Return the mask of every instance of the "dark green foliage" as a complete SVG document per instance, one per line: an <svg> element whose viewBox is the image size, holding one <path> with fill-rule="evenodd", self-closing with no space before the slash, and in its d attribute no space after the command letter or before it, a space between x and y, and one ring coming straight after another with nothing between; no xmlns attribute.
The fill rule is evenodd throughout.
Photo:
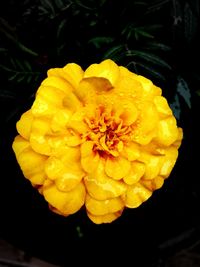
<svg viewBox="0 0 200 267"><path fill-rule="evenodd" d="M0 17L0 68L2 73L7 79L9 83L8 87L28 86L31 95L36 90L42 77L45 77L47 69L62 66L70 62L81 64L83 68L94 62L98 62L106 58L111 58L119 64L126 66L132 71L152 79L157 85L162 87L165 95L169 95L173 102L178 91L178 85L176 81L180 75L185 79L190 79L190 58L196 56L193 50L193 43L196 39L199 28L199 1L166 1L136 1L126 0L119 3L113 0L100 0L96 1L88 0L38 0L34 1L28 0L19 3L9 0L2 11ZM170 83L174 84L172 89Z"/></svg>

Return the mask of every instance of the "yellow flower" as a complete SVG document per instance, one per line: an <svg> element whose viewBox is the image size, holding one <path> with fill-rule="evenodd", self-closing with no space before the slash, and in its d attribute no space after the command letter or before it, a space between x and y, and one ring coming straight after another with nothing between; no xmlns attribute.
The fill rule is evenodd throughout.
<svg viewBox="0 0 200 267"><path fill-rule="evenodd" d="M109 59L97 64L93 64L83 71L79 65L71 63L62 68L56 68L48 70L48 76L41 84L36 94L35 100L30 110L23 114L17 124L18 135L13 142L13 148L18 162L25 177L30 180L31 184L38 189L48 203L51 210L59 214L66 216L73 214L85 206L88 217L96 224L112 222L120 216L125 208L135 208L139 206L151 196L153 191L161 187L165 179L170 175L178 155L178 149L182 140L182 129L177 127L176 120L166 100L162 95L161 89L153 84L149 79L131 72L126 68L118 65Z"/></svg>

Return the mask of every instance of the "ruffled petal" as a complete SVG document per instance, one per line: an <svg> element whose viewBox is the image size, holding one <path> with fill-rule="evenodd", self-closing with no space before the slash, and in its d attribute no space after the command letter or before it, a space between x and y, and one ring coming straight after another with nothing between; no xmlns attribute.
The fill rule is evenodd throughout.
<svg viewBox="0 0 200 267"><path fill-rule="evenodd" d="M62 215L66 216L70 214L72 214L76 212L83 206L85 199L85 191L84 184L80 183L72 190L68 192L64 192L59 190L56 186L55 184L47 182L43 187L43 193L44 197L48 203L59 211Z"/></svg>
<svg viewBox="0 0 200 267"><path fill-rule="evenodd" d="M112 89L112 85L108 79L101 77L91 77L87 78L84 78L80 83L77 89L76 91L75 89L75 93L80 100L85 104L94 102L94 99L95 101L97 95L102 94Z"/></svg>
<svg viewBox="0 0 200 267"><path fill-rule="evenodd" d="M101 215L105 215L107 214L116 212L122 210L124 206L123 202L120 197L106 200L97 200L93 198L88 194L87 193L85 203L87 211L92 214L97 216Z"/></svg>
<svg viewBox="0 0 200 267"><path fill-rule="evenodd" d="M43 184L44 180L46 179L46 175L44 171L44 165L47 159L47 157L43 155L41 155L32 150L32 149L28 143L28 142L23 140L23 139L19 137L17 138L16 138L13 144L13 148L15 152L17 160L25 177L31 181L34 185L39 185Z"/></svg>
<svg viewBox="0 0 200 267"><path fill-rule="evenodd" d="M142 182L139 182L151 191L157 190L158 189L162 187L164 182L164 178L162 176L158 176L153 179L151 180L144 180L144 179L140 181Z"/></svg>
<svg viewBox="0 0 200 267"><path fill-rule="evenodd" d="M129 185L132 185L138 182L144 174L145 172L145 164L140 162L135 161L131 163L131 169L127 175L123 178L124 182Z"/></svg>
<svg viewBox="0 0 200 267"><path fill-rule="evenodd" d="M101 215L97 216L92 214L87 211L87 214L91 221L93 221L95 224L110 223L117 219L119 217L120 217L123 211L123 209L114 213L107 213L109 214Z"/></svg>
<svg viewBox="0 0 200 267"><path fill-rule="evenodd" d="M30 144L34 151L38 152L38 153L46 155L50 155L52 151L52 150L48 142L48 136L52 134L50 126L50 121L47 119L42 119L38 118L33 120L31 132L30 137Z"/></svg>
<svg viewBox="0 0 200 267"><path fill-rule="evenodd" d="M143 152L140 157L139 160L145 164L145 172L143 177L146 179L150 179L150 180L154 178L159 174L163 163L164 157L163 155L154 155L144 152Z"/></svg>
<svg viewBox="0 0 200 267"><path fill-rule="evenodd" d="M26 111L28 112L23 113L19 121L17 122L16 127L19 134L24 138L28 140L30 137L31 129L33 120L33 116L31 110Z"/></svg>
<svg viewBox="0 0 200 267"><path fill-rule="evenodd" d="M104 200L117 197L121 195L126 191L126 187L124 183L123 182L114 180L107 176L105 172L105 164L104 160L100 160L98 165L96 169L94 171L84 178L84 180L87 190L91 197L98 200Z"/></svg>
<svg viewBox="0 0 200 267"><path fill-rule="evenodd" d="M167 177L169 176L174 166L178 156L178 151L175 147L171 147L165 150L165 158L164 158L162 166L160 170L160 175L166 178Z"/></svg>
<svg viewBox="0 0 200 267"><path fill-rule="evenodd" d="M128 161L133 161L139 158L140 154L140 149L139 145L133 142L129 142L124 146L123 150L122 155L128 159Z"/></svg>
<svg viewBox="0 0 200 267"><path fill-rule="evenodd" d="M172 115L172 111L169 106L167 100L162 96L155 96L154 101L154 103L159 114L161 118L164 118Z"/></svg>
<svg viewBox="0 0 200 267"><path fill-rule="evenodd" d="M153 85L152 81L145 77L140 75L138 75L134 78L142 84L143 92L143 97L146 98L152 99L154 96L161 95L162 92L160 88L154 85Z"/></svg>
<svg viewBox="0 0 200 267"><path fill-rule="evenodd" d="M31 108L31 110L34 116L51 116L56 113L58 109L63 108L63 100L66 96L66 94L62 91L59 89L53 87L47 86L40 86L40 87L37 92L36 98Z"/></svg>
<svg viewBox="0 0 200 267"><path fill-rule="evenodd" d="M82 167L85 172L90 173L94 171L97 167L99 162L99 154L93 151L94 143L95 142L89 141L85 141L81 146L81 163Z"/></svg>
<svg viewBox="0 0 200 267"><path fill-rule="evenodd" d="M112 157L108 157L106 161L105 167L105 171L108 176L114 179L119 180L123 178L123 177L127 175L131 167L131 166L130 162L126 159L122 157L116 157L118 158Z"/></svg>
<svg viewBox="0 0 200 267"><path fill-rule="evenodd" d="M77 162L77 164L72 163L71 165L67 164L68 165L65 164L59 159L55 157L50 157L46 162L45 167L45 171L49 179L54 180L57 187L60 191L64 191L66 192L71 190L79 184L82 179L84 175L84 173L80 167L79 162Z"/></svg>
<svg viewBox="0 0 200 267"><path fill-rule="evenodd" d="M139 206L145 201L152 195L152 191L151 191L139 183L133 185L128 188L124 198L125 206L131 208L135 208Z"/></svg>
<svg viewBox="0 0 200 267"><path fill-rule="evenodd" d="M136 74L132 73L123 67L119 66L120 72L120 78L117 83L115 89L114 89L117 94L119 94L120 97L131 97L134 102L138 104L138 103L141 99L143 90L143 88L141 84L138 80L134 79L138 76Z"/></svg>
<svg viewBox="0 0 200 267"><path fill-rule="evenodd" d="M79 83L82 79L84 74L84 72L81 67L77 64L73 63L68 63L64 68L65 73L67 73L69 78L70 83L72 84L75 89L78 87Z"/></svg>
<svg viewBox="0 0 200 267"><path fill-rule="evenodd" d="M18 158L19 154L25 150L26 148L30 146L30 143L25 139L21 136L19 135L18 134L15 138L13 143L12 146L13 149L17 158Z"/></svg>
<svg viewBox="0 0 200 267"><path fill-rule="evenodd" d="M73 91L73 86L66 80L60 77L53 76L49 76L51 77L48 77L44 80L43 81L41 84L43 86L51 87L56 88L62 91L67 95L69 93Z"/></svg>
<svg viewBox="0 0 200 267"><path fill-rule="evenodd" d="M119 73L120 74L118 66L112 60L108 59L103 61L99 64L93 64L88 67L85 72L84 77L84 78L91 77L102 77L108 79L114 87L119 77Z"/></svg>
<svg viewBox="0 0 200 267"><path fill-rule="evenodd" d="M66 127L67 123L71 117L72 116L72 112L68 109L66 108L62 108L64 109L59 109L53 116L52 120L51 121L51 128L53 132L65 133L66 131Z"/></svg>
<svg viewBox="0 0 200 267"><path fill-rule="evenodd" d="M58 77L67 81L68 82L75 88L77 87L79 83L83 76L83 71L80 66L74 63L69 63L63 68L55 68L48 70L47 75L48 73L48 77Z"/></svg>
<svg viewBox="0 0 200 267"><path fill-rule="evenodd" d="M171 116L163 120L161 120L159 121L158 126L157 135L155 139L158 143L167 146L169 146L177 140L179 132L178 131L176 121L177 120L173 117Z"/></svg>

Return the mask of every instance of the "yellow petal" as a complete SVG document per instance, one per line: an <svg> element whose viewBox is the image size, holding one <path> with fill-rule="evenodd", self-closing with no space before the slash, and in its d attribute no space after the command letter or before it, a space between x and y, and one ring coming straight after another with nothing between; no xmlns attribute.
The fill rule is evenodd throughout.
<svg viewBox="0 0 200 267"><path fill-rule="evenodd" d="M20 154L16 153L17 160L25 177L31 181L32 183L40 185L41 183L42 185L46 177L46 175L44 171L44 166L47 159L47 157L39 154L33 151L30 146L28 147L26 147Z"/></svg>
<svg viewBox="0 0 200 267"><path fill-rule="evenodd" d="M182 142L183 136L183 132L182 128L178 128L178 135L176 140L173 144L173 146L174 146L178 149L180 146Z"/></svg>
<svg viewBox="0 0 200 267"><path fill-rule="evenodd" d="M122 210L124 206L123 202L120 197L111 199L105 200L100 201L93 198L89 195L87 193L85 203L87 211L92 214L95 215L103 215L116 212Z"/></svg>
<svg viewBox="0 0 200 267"><path fill-rule="evenodd" d="M48 177L52 180L54 180L57 187L60 191L69 191L79 184L82 179L84 175L84 173L81 169L79 163L74 162L70 167L70 165L66 165L59 159L54 157L50 157L46 162L45 167L45 171Z"/></svg>
<svg viewBox="0 0 200 267"><path fill-rule="evenodd" d="M52 151L52 150L49 144L48 145L48 140L46 136L47 134L47 136L51 134L50 123L51 122L47 119L42 119L36 118L38 119L34 119L32 125L32 129L30 137L30 144L34 151L46 155L50 155Z"/></svg>
<svg viewBox="0 0 200 267"><path fill-rule="evenodd" d="M84 78L80 83L77 89L76 91L75 89L75 93L77 96L81 101L82 102L86 104L87 103L93 103L96 97L96 95L105 93L105 92L109 91L112 87L112 86L108 79L100 77L91 77L87 78Z"/></svg>
<svg viewBox="0 0 200 267"><path fill-rule="evenodd" d="M147 78L143 77L145 76L138 75L134 78L142 84L143 90L143 97L149 97L147 98L151 97L150 98L157 95L161 95L162 92L160 88L154 85L153 85L152 81Z"/></svg>
<svg viewBox="0 0 200 267"><path fill-rule="evenodd" d="M48 86L56 88L62 91L67 95L68 93L72 92L73 88L71 84L66 80L62 79L64 78L52 76L47 78L40 84L43 86Z"/></svg>
<svg viewBox="0 0 200 267"><path fill-rule="evenodd" d="M126 102L124 101L120 104L122 105L123 111L120 115L121 120L122 118L123 124L124 125L128 125L128 126L134 123L136 120L138 116L138 111L134 104L130 102L126 101ZM118 105L119 107L119 102Z"/></svg>
<svg viewBox="0 0 200 267"><path fill-rule="evenodd" d="M145 169L144 178L146 179L150 179L150 180L154 178L159 174L161 167L163 163L164 157L163 155L154 155L144 152L140 155L142 156L138 159L141 161L145 164Z"/></svg>
<svg viewBox="0 0 200 267"><path fill-rule="evenodd" d="M172 115L172 111L169 106L167 100L162 96L155 96L154 101L154 103L159 114L161 118L164 118L168 116Z"/></svg>
<svg viewBox="0 0 200 267"><path fill-rule="evenodd" d="M142 106L142 108L140 120L140 128L141 134L146 134L153 130L157 126L159 119L159 117L156 109L154 105L150 102L144 102Z"/></svg>
<svg viewBox="0 0 200 267"><path fill-rule="evenodd" d="M81 146L81 163L82 167L85 172L90 173L94 171L97 167L99 162L99 154L93 151L94 142L90 141L85 141Z"/></svg>
<svg viewBox="0 0 200 267"><path fill-rule="evenodd" d="M98 200L105 200L111 198L117 197L121 195L126 191L126 187L123 182L114 180L108 177L105 172L105 162L104 160L100 160L98 165L97 167L94 171L84 178L85 186L86 184L87 191L92 197Z"/></svg>
<svg viewBox="0 0 200 267"><path fill-rule="evenodd" d="M164 178L160 176L155 177L153 180L141 180L141 184L143 185L151 191L153 191L162 187L164 183Z"/></svg>
<svg viewBox="0 0 200 267"><path fill-rule="evenodd" d="M63 68L55 68L48 70L47 74L48 74L49 77L53 76L61 78L67 81L75 88L77 87L79 83L82 78L83 74L83 72L80 66L74 63L69 63Z"/></svg>
<svg viewBox="0 0 200 267"><path fill-rule="evenodd" d="M171 147L165 150L165 155L162 166L160 171L160 175L166 178L167 177L169 176L176 162L178 155L178 151L175 147Z"/></svg>
<svg viewBox="0 0 200 267"><path fill-rule="evenodd" d="M33 116L31 110L29 110L22 114L22 115L19 121L17 122L16 127L19 134L24 138L28 140L30 136L31 129L33 120Z"/></svg>
<svg viewBox="0 0 200 267"><path fill-rule="evenodd" d="M122 157L116 157L118 158L112 157L113 158L109 157L110 158L107 158L105 166L105 171L108 176L114 179L119 180L124 177L124 176L128 174L129 171L131 166L129 161L126 159Z"/></svg>
<svg viewBox="0 0 200 267"><path fill-rule="evenodd" d="M70 166L71 165L75 162L79 162L80 164L80 148L78 147L70 147L66 145L62 146L62 144L56 151L55 149L53 155L61 160L66 166Z"/></svg>
<svg viewBox="0 0 200 267"><path fill-rule="evenodd" d="M81 102L79 100L74 93L70 92L63 100L63 105L64 107L69 109L71 111L75 112L75 111L80 109L82 106Z"/></svg>
<svg viewBox="0 0 200 267"><path fill-rule="evenodd" d="M95 223L95 224L110 223L117 219L119 217L120 217L123 211L123 209L114 213L111 213L103 215L96 216L92 214L87 211L87 214L91 221Z"/></svg>
<svg viewBox="0 0 200 267"><path fill-rule="evenodd" d="M44 197L49 204L58 210L61 214L66 216L67 215L72 214L76 212L83 206L85 199L85 189L83 184L79 183L74 189L68 192L63 192L59 190L58 189L55 184L45 186L45 183L43 189L43 193Z"/></svg>
<svg viewBox="0 0 200 267"><path fill-rule="evenodd" d="M72 115L72 112L67 109L66 109L62 108L64 109L59 109L54 115L51 122L51 129L55 132L63 132L63 134L66 130L66 125Z"/></svg>
<svg viewBox="0 0 200 267"><path fill-rule="evenodd" d="M165 119L159 121L158 126L157 135L155 140L160 144L167 146L169 146L174 142L177 140L178 136L178 130L176 122L176 119L172 116L169 117Z"/></svg>
<svg viewBox="0 0 200 267"><path fill-rule="evenodd" d="M123 150L122 155L128 159L128 161L133 161L137 159L138 157L139 159L140 154L140 150L139 145L133 142L128 142L130 143L126 143L128 144L124 146Z"/></svg>
<svg viewBox="0 0 200 267"><path fill-rule="evenodd" d="M58 109L63 107L63 100L66 96L64 92L54 87L46 86L40 86L40 87L37 92L36 98L32 106L31 110L34 116L51 116L56 113Z"/></svg>
<svg viewBox="0 0 200 267"><path fill-rule="evenodd" d="M102 77L108 79L113 86L115 85L119 77L119 69L117 65L112 60L108 59L103 61L99 64L93 64L88 67L85 72L84 77L84 78L91 77Z"/></svg>
<svg viewBox="0 0 200 267"><path fill-rule="evenodd" d="M22 151L23 153L23 150L30 146L30 143L25 139L19 135L17 135L14 140L12 146L13 149L16 155L17 158Z"/></svg>
<svg viewBox="0 0 200 267"><path fill-rule="evenodd" d="M133 185L128 188L124 199L125 203L125 206L131 208L135 208L139 206L145 201L152 195L152 192L145 187L139 183Z"/></svg>
<svg viewBox="0 0 200 267"><path fill-rule="evenodd" d="M120 78L117 83L115 89L114 89L116 93L118 93L120 97L131 97L134 102L137 102L141 100L143 89L141 83L134 78L138 75L132 73L123 67L119 66L120 72Z"/></svg>
<svg viewBox="0 0 200 267"><path fill-rule="evenodd" d="M67 128L70 129L74 130L74 131L79 133L82 134L86 133L89 129L88 126L85 121L85 114L84 110L80 110L76 112L71 116L66 125Z"/></svg>
<svg viewBox="0 0 200 267"><path fill-rule="evenodd" d="M131 163L131 170L129 172L123 179L126 184L131 185L137 183L144 174L145 172L145 164L140 162L135 161Z"/></svg>
<svg viewBox="0 0 200 267"><path fill-rule="evenodd" d="M72 84L74 88L77 88L79 84L79 83L82 79L84 74L84 72L81 67L77 64L73 63L71 63L67 64L64 68L64 71L69 75L70 79L71 80L69 80L71 84Z"/></svg>

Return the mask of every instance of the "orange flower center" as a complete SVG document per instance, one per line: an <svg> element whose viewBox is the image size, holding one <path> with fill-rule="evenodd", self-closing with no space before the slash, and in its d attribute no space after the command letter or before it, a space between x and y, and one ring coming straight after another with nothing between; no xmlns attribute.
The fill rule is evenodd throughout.
<svg viewBox="0 0 200 267"><path fill-rule="evenodd" d="M109 155L115 156L119 156L119 152L123 150L124 143L128 138L131 131L131 127L129 126L123 125L123 120L119 117L111 110L107 111L104 107L100 106L96 111L95 117L85 118L85 121L89 128L89 131L87 132L86 139L88 141L94 141L94 149L93 147L94 152L98 152L100 156L106 157Z"/></svg>

